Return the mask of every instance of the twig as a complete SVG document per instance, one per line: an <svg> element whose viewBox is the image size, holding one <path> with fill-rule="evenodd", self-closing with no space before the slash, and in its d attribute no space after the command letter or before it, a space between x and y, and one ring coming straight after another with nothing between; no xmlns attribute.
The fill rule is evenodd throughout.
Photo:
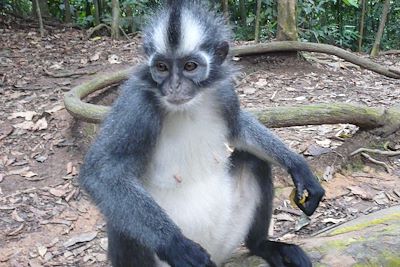
<svg viewBox="0 0 400 267"><path fill-rule="evenodd" d="M400 151L385 151L377 149L361 148L360 148L351 153L350 156L353 156L359 153L365 152L379 154L389 156L396 156L400 155Z"/></svg>
<svg viewBox="0 0 400 267"><path fill-rule="evenodd" d="M312 234L311 233L311 237L314 237L326 232L343 224L347 222L349 222L347 221L349 220L345 221L335 224L331 225L320 230Z"/></svg>
<svg viewBox="0 0 400 267"><path fill-rule="evenodd" d="M381 161L379 161L373 158L369 155L365 153L361 153L361 155L373 163L375 163L376 164L384 167L388 173L391 173L391 170L389 166L385 163Z"/></svg>
<svg viewBox="0 0 400 267"><path fill-rule="evenodd" d="M95 71L82 71L72 72L56 74L51 72L44 68L43 69L43 70L45 73L47 75L54 78L65 78L75 76L92 75L98 73Z"/></svg>
<svg viewBox="0 0 400 267"><path fill-rule="evenodd" d="M126 38L127 40L131 40L131 39L126 33L120 25L119 28L120 30Z"/></svg>

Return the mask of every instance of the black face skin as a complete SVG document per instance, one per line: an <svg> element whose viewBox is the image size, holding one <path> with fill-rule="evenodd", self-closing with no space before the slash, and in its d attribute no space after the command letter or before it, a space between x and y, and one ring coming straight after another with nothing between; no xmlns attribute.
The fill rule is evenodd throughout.
<svg viewBox="0 0 400 267"><path fill-rule="evenodd" d="M206 57L202 53L198 53L189 56L178 58L169 58L159 54L155 54L150 61L150 67L152 78L158 85L161 94L169 103L177 105L187 103L197 95L201 90L201 83L208 78L209 69L210 67Z"/></svg>

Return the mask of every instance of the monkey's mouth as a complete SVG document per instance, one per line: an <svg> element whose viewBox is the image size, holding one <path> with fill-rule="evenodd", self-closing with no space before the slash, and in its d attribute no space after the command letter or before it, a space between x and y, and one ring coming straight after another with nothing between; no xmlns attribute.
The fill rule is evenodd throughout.
<svg viewBox="0 0 400 267"><path fill-rule="evenodd" d="M189 101L193 99L193 97L189 96L184 96L172 95L168 95L166 96L166 100L169 104L178 105L182 105L189 102Z"/></svg>

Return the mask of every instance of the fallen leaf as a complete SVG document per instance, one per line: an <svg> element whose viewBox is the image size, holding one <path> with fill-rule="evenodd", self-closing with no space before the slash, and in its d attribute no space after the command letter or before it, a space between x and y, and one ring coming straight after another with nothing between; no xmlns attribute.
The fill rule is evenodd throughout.
<svg viewBox="0 0 400 267"><path fill-rule="evenodd" d="M65 108L64 107L60 105L57 105L52 108L48 110L45 111L50 114L51 114L61 110Z"/></svg>
<svg viewBox="0 0 400 267"><path fill-rule="evenodd" d="M306 226L310 224L311 220L308 216L303 213L300 218L296 223L295 227L295 231L299 231L300 230Z"/></svg>
<svg viewBox="0 0 400 267"><path fill-rule="evenodd" d="M12 219L18 222L24 222L25 220L18 215L17 210L13 210L11 214Z"/></svg>
<svg viewBox="0 0 400 267"><path fill-rule="evenodd" d="M329 148L332 142L332 140L328 139L324 139L326 140L317 140L316 143L321 146L327 148Z"/></svg>
<svg viewBox="0 0 400 267"><path fill-rule="evenodd" d="M1 183L4 179L4 174L0 173L0 181Z"/></svg>
<svg viewBox="0 0 400 267"><path fill-rule="evenodd" d="M241 90L243 90L244 94L250 95L255 93L256 91L256 89L252 87L245 87Z"/></svg>
<svg viewBox="0 0 400 267"><path fill-rule="evenodd" d="M92 56L90 57L90 61L95 61L99 60L101 52L97 52Z"/></svg>
<svg viewBox="0 0 400 267"><path fill-rule="evenodd" d="M31 171L28 171L20 174L22 177L28 178L31 178L39 175Z"/></svg>
<svg viewBox="0 0 400 267"><path fill-rule="evenodd" d="M26 111L24 112L16 112L11 114L8 118L10 120L21 117L25 118L26 121L32 121L33 117L39 114L34 111Z"/></svg>
<svg viewBox="0 0 400 267"><path fill-rule="evenodd" d="M24 227L24 224L21 224L19 227L14 230L11 231L7 233L7 236L13 236L17 235L21 233Z"/></svg>
<svg viewBox="0 0 400 267"><path fill-rule="evenodd" d="M348 186L347 188L355 195L359 196L362 199L366 200L370 200L372 199L372 195L364 189L359 186Z"/></svg>
<svg viewBox="0 0 400 267"><path fill-rule="evenodd" d="M0 128L0 141L11 134L12 133L14 129L10 123L6 122L2 123L2 124Z"/></svg>
<svg viewBox="0 0 400 267"><path fill-rule="evenodd" d="M88 242L92 240L97 236L97 232L87 232L89 233L84 233L73 237L71 238L63 244L65 248L67 248L75 244L79 243Z"/></svg>
<svg viewBox="0 0 400 267"><path fill-rule="evenodd" d="M47 252L47 247L40 245L38 247L37 245L37 250L39 254L43 259L44 257Z"/></svg>
<svg viewBox="0 0 400 267"><path fill-rule="evenodd" d="M71 174L73 170L73 163L72 162L68 162L67 165L66 169L67 167L67 174Z"/></svg>
<svg viewBox="0 0 400 267"><path fill-rule="evenodd" d="M334 168L331 166L327 166L325 170L322 178L324 179L322 180L328 181L332 180L334 171Z"/></svg>
<svg viewBox="0 0 400 267"><path fill-rule="evenodd" d="M48 124L46 118L44 117L40 119L35 123L33 130L36 131L44 130L48 128Z"/></svg>
<svg viewBox="0 0 400 267"><path fill-rule="evenodd" d="M31 169L28 167L24 167L24 168L13 170L12 170L8 172L7 171L7 176L12 175L21 175L21 174L29 171Z"/></svg>
<svg viewBox="0 0 400 267"><path fill-rule="evenodd" d="M377 194L373 199L377 204L381 205L385 205L389 203L389 200L386 195L385 192L381 192Z"/></svg>
<svg viewBox="0 0 400 267"><path fill-rule="evenodd" d="M277 214L276 216L274 216L277 221L289 221L293 222L296 220L293 218L294 217L286 213L281 213Z"/></svg>
<svg viewBox="0 0 400 267"><path fill-rule="evenodd" d="M332 150L328 147L324 147L313 144L312 144L307 148L307 152L303 153L306 155L315 156L321 156L319 155L330 153Z"/></svg>
<svg viewBox="0 0 400 267"><path fill-rule="evenodd" d="M52 187L49 191L49 193L50 193L55 196L57 197L61 197L65 195L66 193L66 191L64 190L53 188Z"/></svg>

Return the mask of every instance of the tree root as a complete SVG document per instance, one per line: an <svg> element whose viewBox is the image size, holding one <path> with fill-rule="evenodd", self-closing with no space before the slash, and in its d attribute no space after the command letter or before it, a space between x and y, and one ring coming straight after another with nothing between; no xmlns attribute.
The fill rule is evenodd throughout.
<svg viewBox="0 0 400 267"><path fill-rule="evenodd" d="M385 151L377 149L361 148L360 148L351 153L350 156L353 156L359 153L365 152L378 154L383 155L385 155L390 157L392 156L396 156L400 155L400 151Z"/></svg>
<svg viewBox="0 0 400 267"><path fill-rule="evenodd" d="M245 56L252 55L263 54L271 52L294 51L303 51L324 53L334 55L339 57L345 60L360 66L364 68L375 72L385 76L397 79L400 79L400 70L395 69L386 67L365 58L363 58L345 50L332 45L313 43L309 43L293 41L280 41L278 42L273 42L253 45L249 45L233 47L231 51L234 56Z"/></svg>
<svg viewBox="0 0 400 267"><path fill-rule="evenodd" d="M87 30L86 34L87 39L90 39L95 32L101 30L102 28L106 28L111 34L111 27L105 24L102 23L97 25L96 26L91 28Z"/></svg>
<svg viewBox="0 0 400 267"><path fill-rule="evenodd" d="M379 135L387 136L400 128L400 107L392 107L388 109L370 107L356 104L344 103L332 103L330 104L323 104L307 105L295 107L271 107L260 109L249 109L248 111L254 114L262 123L271 128L296 126L346 123L350 123L356 125L362 129L375 129ZM75 117L84 121L94 123L100 123L104 118L110 108L106 106L96 105L88 103L82 101L82 99L94 92L112 85L118 84L127 79L132 69L119 71L109 75L102 75L95 78L74 88L65 94L64 101L66 109Z"/></svg>
<svg viewBox="0 0 400 267"><path fill-rule="evenodd" d="M391 173L391 169L385 162L379 161L373 158L369 155L365 153L361 153L362 156L367 159L373 163L378 165L383 166L388 173Z"/></svg>

